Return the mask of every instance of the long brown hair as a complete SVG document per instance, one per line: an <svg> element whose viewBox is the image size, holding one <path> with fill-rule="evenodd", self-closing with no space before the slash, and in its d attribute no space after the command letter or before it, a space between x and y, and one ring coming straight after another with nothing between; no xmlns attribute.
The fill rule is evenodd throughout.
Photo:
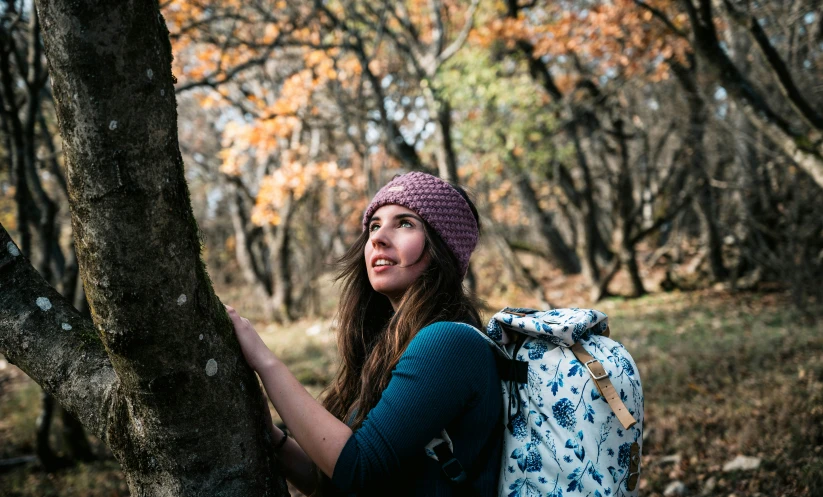
<svg viewBox="0 0 823 497"><path fill-rule="evenodd" d="M464 290L457 259L436 231L424 222L425 240L424 253L429 252L430 264L406 290L395 314L388 298L373 289L368 278L364 249L369 240L369 233L366 229L338 262L339 270L336 280L342 282L342 293L338 310L338 347L341 360L340 368L324 399L324 407L354 429L360 427L368 412L376 405L391 377L391 372L412 339L423 327L438 321L459 321L479 327L481 320L476 300ZM476 209L464 191L456 187L468 203L476 220L480 224Z"/></svg>

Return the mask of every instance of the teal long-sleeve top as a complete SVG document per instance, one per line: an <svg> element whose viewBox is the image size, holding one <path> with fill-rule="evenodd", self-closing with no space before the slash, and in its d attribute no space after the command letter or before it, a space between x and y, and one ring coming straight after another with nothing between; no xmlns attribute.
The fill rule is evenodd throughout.
<svg viewBox="0 0 823 497"><path fill-rule="evenodd" d="M502 404L501 385L492 349L470 326L453 322L438 322L423 328L413 339L401 357L381 398L343 448L334 469L332 483L343 495L400 495L442 497L457 495L454 486L443 475L439 464L425 455L425 446L445 428L453 442L455 456L468 472L477 463L483 469L472 483L475 495L486 496L497 495L502 437L497 440L490 439L495 423L501 422ZM491 448L483 459L482 447L491 440Z"/></svg>

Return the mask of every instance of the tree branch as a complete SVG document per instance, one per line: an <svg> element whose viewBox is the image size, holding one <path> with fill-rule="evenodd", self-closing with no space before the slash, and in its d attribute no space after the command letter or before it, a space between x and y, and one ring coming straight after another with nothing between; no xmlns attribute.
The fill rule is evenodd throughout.
<svg viewBox="0 0 823 497"><path fill-rule="evenodd" d="M747 15L737 10L730 0L724 0L724 4L734 20L747 29L748 34L752 37L762 52L764 57L780 85L781 90L794 109L810 126L819 130L823 130L823 115L816 111L804 97L795 83L787 65L771 43L768 36L754 16Z"/></svg>
<svg viewBox="0 0 823 497"><path fill-rule="evenodd" d="M473 26L474 16L479 4L479 0L473 0L467 12L464 25L461 31L455 40L438 55L437 60L437 65L438 67L444 63L458 52L463 45L464 45Z"/></svg>
<svg viewBox="0 0 823 497"><path fill-rule="evenodd" d="M633 0L635 4L651 13L653 17L657 18L660 21L673 33L679 37L686 39L688 39L687 34L675 26L666 14L662 11L648 4L641 0Z"/></svg>
<svg viewBox="0 0 823 497"><path fill-rule="evenodd" d="M0 224L0 321L0 352L50 393L90 431L106 441L112 408L119 386L119 382L106 352L91 321L81 316L79 312L43 279L20 252L5 229Z"/></svg>

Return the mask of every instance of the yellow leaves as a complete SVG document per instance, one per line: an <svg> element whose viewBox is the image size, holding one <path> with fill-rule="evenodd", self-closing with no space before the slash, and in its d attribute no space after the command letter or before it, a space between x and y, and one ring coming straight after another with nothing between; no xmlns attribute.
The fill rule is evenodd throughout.
<svg viewBox="0 0 823 497"><path fill-rule="evenodd" d="M279 224L281 220L280 211L288 200L296 201L303 197L309 189L321 182L336 187L340 182L347 183L352 179L354 171L350 169L341 170L335 161L321 162L314 162L304 165L297 161L289 161L290 154L284 154L281 166L273 173L263 178L251 216L252 222L258 225L270 224L275 225Z"/></svg>
<svg viewBox="0 0 823 497"><path fill-rule="evenodd" d="M278 25L272 24L267 24L264 29L263 37L261 41L265 44L270 44L274 42L280 34L280 29Z"/></svg>
<svg viewBox="0 0 823 497"><path fill-rule="evenodd" d="M195 97L201 107L207 109L214 108L218 106L222 103L221 94L213 92L209 92L207 93L198 93Z"/></svg>
<svg viewBox="0 0 823 497"><path fill-rule="evenodd" d="M226 174L235 175L240 174L243 165L253 157L259 163L265 163L281 149L281 142L286 143L299 121L295 115L278 115L272 118L250 122L231 122L227 124L223 132L223 150L219 153L222 160L221 171ZM284 102L278 100L272 108Z"/></svg>
<svg viewBox="0 0 823 497"><path fill-rule="evenodd" d="M505 40L507 47L512 48L517 40L533 40L536 31L534 26L530 26L525 19L521 18L517 19L503 18L505 19L496 18L486 25L479 27L471 31L471 38L472 42L484 47L486 47L497 40Z"/></svg>
<svg viewBox="0 0 823 497"><path fill-rule="evenodd" d="M379 76L381 74L382 70L382 65L380 61L376 59L374 59L369 62L368 67L370 72L374 74Z"/></svg>
<svg viewBox="0 0 823 497"><path fill-rule="evenodd" d="M315 50L307 53L304 58L307 67L314 69L314 73L318 79L316 84L319 84L327 80L332 80L337 78L337 72L334 68L334 60L327 51L319 50Z"/></svg>
<svg viewBox="0 0 823 497"><path fill-rule="evenodd" d="M508 198L512 188L512 183L508 180L503 180L496 188L492 189L489 193L489 200L490 204L494 204L498 203L502 199Z"/></svg>
<svg viewBox="0 0 823 497"><path fill-rule="evenodd" d="M304 57L304 61L308 67L312 67L316 66L329 59L328 55L322 50L313 50L306 53Z"/></svg>

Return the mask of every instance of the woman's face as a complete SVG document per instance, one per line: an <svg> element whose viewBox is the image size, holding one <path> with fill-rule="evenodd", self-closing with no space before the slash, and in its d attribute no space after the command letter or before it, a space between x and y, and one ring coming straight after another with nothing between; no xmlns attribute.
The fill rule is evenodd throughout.
<svg viewBox="0 0 823 497"><path fill-rule="evenodd" d="M425 246L425 230L423 221L414 211L398 205L390 204L377 209L368 224L369 239L364 250L369 280L374 290L387 296L395 310L407 289L422 273L427 267L430 261L428 254L423 254Z"/></svg>

